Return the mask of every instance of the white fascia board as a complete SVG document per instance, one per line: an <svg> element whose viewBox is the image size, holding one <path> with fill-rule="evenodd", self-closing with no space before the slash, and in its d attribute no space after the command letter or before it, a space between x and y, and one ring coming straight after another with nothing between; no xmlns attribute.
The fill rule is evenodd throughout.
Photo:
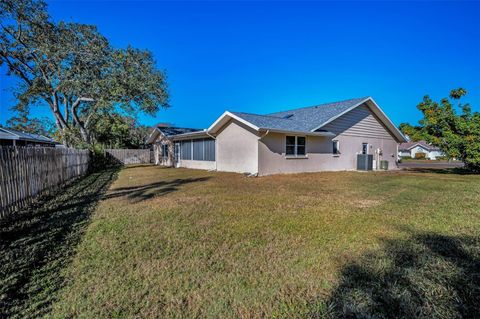
<svg viewBox="0 0 480 319"><path fill-rule="evenodd" d="M170 137L172 140L176 140L189 139L196 138L209 137L205 128L204 130L192 132L185 133L174 135Z"/></svg>
<svg viewBox="0 0 480 319"><path fill-rule="evenodd" d="M394 124L374 100L371 96L366 100L372 102L375 107L374 113L376 109L376 111L380 113L383 117L382 121L383 121L386 126L397 136L399 142L407 142L406 138L403 134Z"/></svg>
<svg viewBox="0 0 480 319"><path fill-rule="evenodd" d="M408 150L412 150L413 148L418 147L422 148L422 149L427 151L430 152L431 150L427 145L427 147L419 143L415 143L415 144L408 148Z"/></svg>
<svg viewBox="0 0 480 319"><path fill-rule="evenodd" d="M152 136L155 134L153 133L157 133L161 134L161 131L156 127L150 134L146 141L146 144L150 144L153 143Z"/></svg>
<svg viewBox="0 0 480 319"><path fill-rule="evenodd" d="M213 131L218 125L226 123L225 119L229 120L227 119L229 118L234 119L251 128L255 130L255 131L259 131L261 129L260 128L247 121L236 115L228 111L225 111L207 130L208 133L212 133L212 129Z"/></svg>

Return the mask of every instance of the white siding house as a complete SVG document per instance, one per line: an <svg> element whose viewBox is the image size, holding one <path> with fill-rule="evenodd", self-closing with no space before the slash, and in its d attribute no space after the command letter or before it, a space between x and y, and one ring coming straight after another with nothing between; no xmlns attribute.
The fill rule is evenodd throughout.
<svg viewBox="0 0 480 319"><path fill-rule="evenodd" d="M411 142L403 143L399 145L399 157L405 157L416 158L417 154L425 154L424 158L432 160L436 160L439 157L444 157L445 153L435 146L427 143L427 142L422 140L417 142Z"/></svg>

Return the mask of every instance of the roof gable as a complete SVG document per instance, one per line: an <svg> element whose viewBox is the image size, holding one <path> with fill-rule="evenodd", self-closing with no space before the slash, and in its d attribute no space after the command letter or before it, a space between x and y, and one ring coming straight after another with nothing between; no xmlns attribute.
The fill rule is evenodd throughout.
<svg viewBox="0 0 480 319"><path fill-rule="evenodd" d="M148 137L146 141L146 144L150 144L154 142L157 138L159 134L161 134L167 138L172 137L178 135L190 133L204 131L200 129L189 128L173 127L167 127L161 126L159 127L155 127L151 133Z"/></svg>
<svg viewBox="0 0 480 319"><path fill-rule="evenodd" d="M391 133L397 141L402 142L407 140L402 134L373 100L371 97L359 98L307 107L295 109L263 115L240 112L226 112L221 116L209 127L207 131L212 133L216 132L232 118L239 121L255 130L265 130L301 133L313 135L315 133L326 135L334 135L321 129L322 127L357 107L365 103L382 123Z"/></svg>
<svg viewBox="0 0 480 319"><path fill-rule="evenodd" d="M343 101L323 104L313 106L294 109L264 115L241 112L226 112L209 127L208 131L216 131L218 128L226 123L225 117L231 117L247 125L256 130L265 130L286 131L304 133L310 134L316 131L318 124L326 121L345 110L348 109L366 99L364 98L358 98Z"/></svg>
<svg viewBox="0 0 480 319"><path fill-rule="evenodd" d="M322 104L314 106L295 109L269 114L269 116L272 116L284 118L288 116L288 119L294 121L306 131L313 131L319 128L320 125L339 115L355 106L360 104L368 98L365 97L363 98L358 98L342 101Z"/></svg>

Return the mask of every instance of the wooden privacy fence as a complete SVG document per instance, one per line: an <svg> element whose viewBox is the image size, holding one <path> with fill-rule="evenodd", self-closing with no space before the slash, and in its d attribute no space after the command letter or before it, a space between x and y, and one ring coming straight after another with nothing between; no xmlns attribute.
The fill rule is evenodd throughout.
<svg viewBox="0 0 480 319"><path fill-rule="evenodd" d="M0 218L14 211L29 205L38 194L51 194L51 192L57 191L59 186L70 180L85 174L88 169L90 161L90 152L87 150L82 150L63 148L14 147L0 147Z"/></svg>
<svg viewBox="0 0 480 319"><path fill-rule="evenodd" d="M105 149L105 152L108 157L122 165L135 164L146 164L151 163L151 151L148 149Z"/></svg>

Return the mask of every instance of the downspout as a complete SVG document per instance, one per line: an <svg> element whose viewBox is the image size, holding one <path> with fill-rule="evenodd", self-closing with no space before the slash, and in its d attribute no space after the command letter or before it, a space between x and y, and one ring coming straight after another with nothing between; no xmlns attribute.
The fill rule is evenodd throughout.
<svg viewBox="0 0 480 319"><path fill-rule="evenodd" d="M400 144L396 143L396 150L395 159L396 167L399 168L399 164L398 166L400 158L399 157L399 145Z"/></svg>
<svg viewBox="0 0 480 319"><path fill-rule="evenodd" d="M269 130L267 130L264 135L261 136L257 139L260 140L266 136L269 132Z"/></svg>
<svg viewBox="0 0 480 319"><path fill-rule="evenodd" d="M218 146L216 142L216 137L212 136L206 129L205 132L207 135L208 136L215 140L215 171L217 171L217 156Z"/></svg>

